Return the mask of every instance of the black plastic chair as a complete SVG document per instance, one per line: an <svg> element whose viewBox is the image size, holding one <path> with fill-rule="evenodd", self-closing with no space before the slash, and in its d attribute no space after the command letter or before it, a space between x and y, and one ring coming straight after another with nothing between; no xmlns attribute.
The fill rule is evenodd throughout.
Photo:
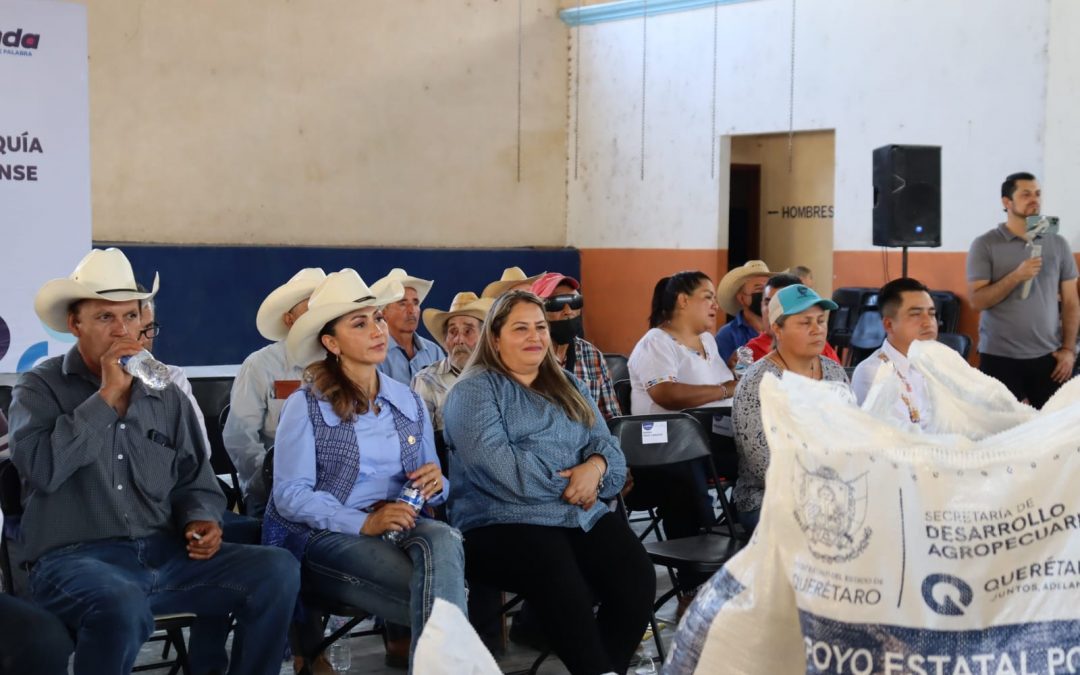
<svg viewBox="0 0 1080 675"><path fill-rule="evenodd" d="M325 652L329 647L340 639L384 634L385 630L381 627L358 631L353 630L358 624L373 617L372 613L362 608L343 603L335 598L305 591L303 570L302 569L301 584L301 600L307 608L324 616L324 630L330 616L349 617L346 622L320 642L317 647L303 654L298 654L302 660L302 665L299 675L313 675L312 667L319 655ZM268 495L272 494L273 486L275 449L273 445L267 452L262 468L262 475Z"/></svg>
<svg viewBox="0 0 1080 675"><path fill-rule="evenodd" d="M219 484L227 499L227 509L231 510L235 507L240 514L246 514L246 506L244 501L243 492L237 470L222 441L221 443L215 443L211 440L211 467L216 476L228 475L230 478L229 483L219 478ZM216 421L219 438L225 425L231 406L227 403L219 413Z"/></svg>
<svg viewBox="0 0 1080 675"><path fill-rule="evenodd" d="M734 438L732 411L732 407L704 407L688 409L682 411L695 419L707 433L710 441L714 465L725 487L733 486L738 476L738 456Z"/></svg>
<svg viewBox="0 0 1080 675"><path fill-rule="evenodd" d="M612 382L625 379L629 379L628 358L622 354L612 353L604 353L603 356L608 372L610 378ZM628 412L628 408L623 411Z"/></svg>
<svg viewBox="0 0 1080 675"><path fill-rule="evenodd" d="M191 675L188 652L183 630L190 628L197 617L193 612L155 615L155 633L147 642L163 641L162 659L153 663L141 664L133 668L132 672L169 668L169 675L175 675L179 672ZM14 568L8 544L8 533L16 531L20 523L22 512L20 479L11 459L0 459L0 509L4 514L4 528L0 536L0 570L3 576L3 592L14 595ZM176 657L169 660L170 647L175 647Z"/></svg>
<svg viewBox="0 0 1080 675"><path fill-rule="evenodd" d="M13 386L9 385L0 385L0 411L4 414L5 418L7 417L12 399L13 390Z"/></svg>
<svg viewBox="0 0 1080 675"><path fill-rule="evenodd" d="M630 414L631 408L631 395L632 387L629 379L613 380L613 388L620 407L624 414Z"/></svg>
<svg viewBox="0 0 1080 675"><path fill-rule="evenodd" d="M712 459L711 442L705 431L695 418L685 413L658 414L618 417L609 421L609 428L620 444L630 468L656 468L690 462L703 462L716 486L721 484ZM713 574L742 547L736 528L734 510L723 490L717 489L717 495L724 521L723 532L714 524L709 526L704 533L690 537L642 543L652 562L667 568L674 582L672 589L664 593L655 601L651 618L658 654L663 662L664 650L655 621L655 612L679 592L678 571L699 574ZM667 442L643 442L643 425L666 424ZM619 504L625 515L626 508L620 494Z"/></svg>
<svg viewBox="0 0 1080 675"><path fill-rule="evenodd" d="M834 291L832 299L839 306L837 310L833 310L829 316L827 341L838 351L846 348L849 344L857 322L869 296L877 294L878 289L869 287L841 287Z"/></svg>
<svg viewBox="0 0 1080 675"><path fill-rule="evenodd" d="M931 290L930 294L936 310L939 327L939 333L955 333L958 325L961 306L961 301L952 291L942 290Z"/></svg>
<svg viewBox="0 0 1080 675"><path fill-rule="evenodd" d="M946 345L959 352L964 359L968 358L972 345L972 341L970 337L964 334L956 333L939 333L937 340Z"/></svg>

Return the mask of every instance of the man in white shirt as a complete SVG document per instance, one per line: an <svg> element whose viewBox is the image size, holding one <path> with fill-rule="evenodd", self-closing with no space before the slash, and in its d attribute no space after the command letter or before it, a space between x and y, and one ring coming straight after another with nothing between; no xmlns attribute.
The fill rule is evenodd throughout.
<svg viewBox="0 0 1080 675"><path fill-rule="evenodd" d="M928 424L931 415L925 382L921 374L910 366L907 356L908 349L914 340L936 340L938 332L936 309L926 286L912 278L900 278L889 282L879 290L879 305L887 338L882 346L857 366L851 380L851 385L859 404L863 403L879 369L884 363L891 363L899 380L900 397L896 404L898 415L924 428Z"/></svg>
<svg viewBox="0 0 1080 675"><path fill-rule="evenodd" d="M293 323L306 311L309 297L326 276L322 268L306 268L301 270L286 283L270 293L259 308L256 320L258 332L273 343L246 357L234 381L230 399L230 411L223 429L223 442L239 474L248 515L261 519L268 498L262 478L262 468L267 449L274 444L278 419L285 399L299 387L305 364L292 363L286 354L285 339Z"/></svg>

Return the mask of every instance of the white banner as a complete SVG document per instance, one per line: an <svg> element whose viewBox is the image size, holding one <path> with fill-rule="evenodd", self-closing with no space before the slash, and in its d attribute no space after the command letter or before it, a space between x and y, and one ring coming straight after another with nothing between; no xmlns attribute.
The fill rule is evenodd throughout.
<svg viewBox="0 0 1080 675"><path fill-rule="evenodd" d="M6 0L0 4L0 86L3 90L0 114L0 269L2 276L0 299L0 372L26 371L41 359L66 352L73 338L48 332L33 312L33 298L38 288L49 279L69 275L91 246L87 22L85 6L51 1Z"/></svg>

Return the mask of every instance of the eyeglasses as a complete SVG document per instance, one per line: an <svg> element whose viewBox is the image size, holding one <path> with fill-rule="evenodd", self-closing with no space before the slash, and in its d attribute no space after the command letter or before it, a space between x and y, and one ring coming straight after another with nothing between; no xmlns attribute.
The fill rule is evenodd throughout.
<svg viewBox="0 0 1080 675"><path fill-rule="evenodd" d="M561 312L564 308L568 306L573 310L577 310L583 308L583 296L576 293L574 294L568 294L552 296L545 301L545 310L548 312Z"/></svg>
<svg viewBox="0 0 1080 675"><path fill-rule="evenodd" d="M156 338L160 332L162 327L157 321L151 323L140 331L138 335L139 339L144 337L150 339Z"/></svg>

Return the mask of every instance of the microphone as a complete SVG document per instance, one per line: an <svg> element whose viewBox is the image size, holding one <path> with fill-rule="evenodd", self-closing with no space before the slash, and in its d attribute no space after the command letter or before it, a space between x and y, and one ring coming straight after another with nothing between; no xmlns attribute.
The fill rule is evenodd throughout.
<svg viewBox="0 0 1080 675"><path fill-rule="evenodd" d="M1031 290L1033 279L1029 279L1024 282L1020 296L1022 300L1028 298ZM1037 243L1031 243L1030 246L1031 249L1029 258L1041 257L1041 253L1042 245Z"/></svg>

